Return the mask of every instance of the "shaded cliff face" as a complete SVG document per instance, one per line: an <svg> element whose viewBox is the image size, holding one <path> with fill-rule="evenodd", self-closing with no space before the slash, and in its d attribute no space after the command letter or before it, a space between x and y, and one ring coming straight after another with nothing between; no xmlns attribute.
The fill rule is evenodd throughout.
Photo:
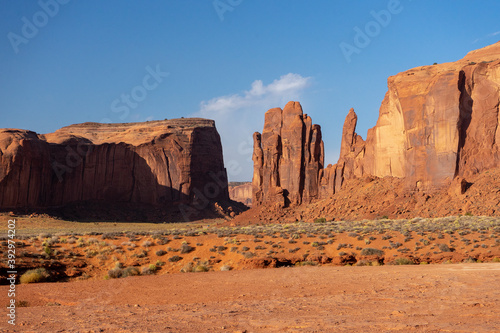
<svg viewBox="0 0 500 333"><path fill-rule="evenodd" d="M254 166L252 203L257 205L267 201L277 202L281 206L297 205L319 197L319 183L324 161L324 148L321 136L321 129L319 125L313 125L310 117L303 113L300 103L296 102L289 102L283 110L279 108L270 109L265 115L265 121L263 133L254 133L254 152L253 156Z"/></svg>
<svg viewBox="0 0 500 333"><path fill-rule="evenodd" d="M26 130L0 129L0 205L1 209L14 208L38 208L62 206L66 204L86 201L136 203L167 207L179 203L191 204L197 201L210 201L228 200L227 179L222 157L222 149L219 136L212 120L194 118L124 124L108 124L86 123L65 127L53 133L41 135Z"/></svg>

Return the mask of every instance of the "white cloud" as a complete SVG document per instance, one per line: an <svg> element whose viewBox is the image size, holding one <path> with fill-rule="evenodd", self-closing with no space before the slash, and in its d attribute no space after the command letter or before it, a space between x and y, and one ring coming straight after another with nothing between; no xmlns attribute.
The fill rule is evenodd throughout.
<svg viewBox="0 0 500 333"><path fill-rule="evenodd" d="M496 31L498 32L494 32L487 35L479 38L473 41L473 44L476 43L481 40L489 38L496 36L500 34L500 31Z"/></svg>
<svg viewBox="0 0 500 333"><path fill-rule="evenodd" d="M295 96L310 84L311 77L303 77L298 74L291 73L284 75L265 86L261 80L255 80L251 85L251 89L240 94L228 95L214 98L208 101L201 101L199 114L205 116L214 116L218 114L224 115L229 112L236 112L237 110L249 107L269 104L273 102L280 102L284 99L291 98Z"/></svg>
<svg viewBox="0 0 500 333"><path fill-rule="evenodd" d="M264 119L264 113L269 109L275 107L283 108L288 101L298 101L305 90L311 83L312 77L304 77L298 74L290 73L280 77L267 85L261 80L256 80L252 82L249 90L238 93L217 97L201 102L199 111L191 116L214 119L223 144L225 165L228 170L230 180L238 181L251 180L253 172L253 163L251 159L252 151L252 136L255 131L262 131Z"/></svg>

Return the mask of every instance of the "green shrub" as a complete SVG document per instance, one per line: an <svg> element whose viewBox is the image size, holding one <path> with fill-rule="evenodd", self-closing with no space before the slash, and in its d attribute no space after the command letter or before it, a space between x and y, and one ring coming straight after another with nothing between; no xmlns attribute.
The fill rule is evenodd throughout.
<svg viewBox="0 0 500 333"><path fill-rule="evenodd" d="M161 249L161 250L156 251L156 255L158 256L162 256L166 254L168 252L166 251Z"/></svg>
<svg viewBox="0 0 500 333"><path fill-rule="evenodd" d="M396 258L393 263L393 264L398 265L413 265L415 264L411 259L402 257L400 258Z"/></svg>
<svg viewBox="0 0 500 333"><path fill-rule="evenodd" d="M200 264L200 265L195 266L193 270L193 272L205 272L209 271L209 268L207 266L203 265Z"/></svg>
<svg viewBox="0 0 500 333"><path fill-rule="evenodd" d="M380 263L377 261L361 260L356 262L355 266L380 266Z"/></svg>
<svg viewBox="0 0 500 333"><path fill-rule="evenodd" d="M182 258L182 257L176 255L176 256L171 257L167 260L170 262L177 262L183 259Z"/></svg>
<svg viewBox="0 0 500 333"><path fill-rule="evenodd" d="M317 266L318 264L317 262L311 261L304 261L300 262L298 262L297 261L296 266Z"/></svg>
<svg viewBox="0 0 500 333"><path fill-rule="evenodd" d="M245 258L248 259L253 258L255 256L254 253L250 252L244 252L242 253Z"/></svg>
<svg viewBox="0 0 500 333"><path fill-rule="evenodd" d="M146 248L151 246L154 245L151 241L146 240L146 242L145 240L142 244L142 247L146 247Z"/></svg>
<svg viewBox="0 0 500 333"><path fill-rule="evenodd" d="M445 252L452 252L453 250L446 244L439 244L438 247L440 251Z"/></svg>
<svg viewBox="0 0 500 333"><path fill-rule="evenodd" d="M379 256L384 255L385 252L381 250L373 248L365 248L361 251L361 255L367 256L368 255L375 255Z"/></svg>
<svg viewBox="0 0 500 333"><path fill-rule="evenodd" d="M50 275L46 269L44 268L36 268L38 269L30 270L26 271L20 278L20 282L23 284L32 283L37 283L46 281L49 279Z"/></svg>
<svg viewBox="0 0 500 333"><path fill-rule="evenodd" d="M140 275L140 272L138 268L134 267L128 267L124 269L123 269L122 273L122 277L135 276Z"/></svg>
<svg viewBox="0 0 500 333"><path fill-rule="evenodd" d="M17 302L17 307L29 307L29 303L27 301L23 300Z"/></svg>
<svg viewBox="0 0 500 333"><path fill-rule="evenodd" d="M149 264L151 265L142 268L141 274L144 275L146 275L155 274L153 273L157 271L157 266L153 264Z"/></svg>
<svg viewBox="0 0 500 333"><path fill-rule="evenodd" d="M124 278L124 277L140 275L140 272L138 268L134 267L128 267L124 269L117 267L113 269L108 271L107 277L112 278Z"/></svg>
<svg viewBox="0 0 500 333"><path fill-rule="evenodd" d="M182 244L180 252L182 254L186 254L191 252L195 249L194 248L185 243L186 244Z"/></svg>
<svg viewBox="0 0 500 333"><path fill-rule="evenodd" d="M193 265L192 263L188 263L182 267L180 271L180 272L185 273L192 272L193 270Z"/></svg>
<svg viewBox="0 0 500 333"><path fill-rule="evenodd" d="M314 223L326 223L326 218L322 217L320 218L318 218L314 220Z"/></svg>
<svg viewBox="0 0 500 333"><path fill-rule="evenodd" d="M118 278L122 277L122 269L118 267L115 268L110 270L109 269L107 276L110 278Z"/></svg>
<svg viewBox="0 0 500 333"><path fill-rule="evenodd" d="M52 254L52 250L49 246L45 246L43 249L44 253L49 256Z"/></svg>
<svg viewBox="0 0 500 333"><path fill-rule="evenodd" d="M468 258L463 260L462 262L465 263L477 263L477 259L473 258L474 257L470 257Z"/></svg>

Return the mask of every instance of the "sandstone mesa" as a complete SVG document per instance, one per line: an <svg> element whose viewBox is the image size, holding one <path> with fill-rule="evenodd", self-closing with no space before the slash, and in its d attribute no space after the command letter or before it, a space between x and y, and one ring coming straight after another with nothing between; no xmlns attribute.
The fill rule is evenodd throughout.
<svg viewBox="0 0 500 333"><path fill-rule="evenodd" d="M223 164L221 142L213 120L190 118L139 123L113 124L85 123L64 127L53 133L41 135L31 131L14 129L0 129L0 207L4 209L57 207L76 202L112 202L145 204L157 207L170 207L175 204L194 204L198 201L228 201L228 196L226 171Z"/></svg>

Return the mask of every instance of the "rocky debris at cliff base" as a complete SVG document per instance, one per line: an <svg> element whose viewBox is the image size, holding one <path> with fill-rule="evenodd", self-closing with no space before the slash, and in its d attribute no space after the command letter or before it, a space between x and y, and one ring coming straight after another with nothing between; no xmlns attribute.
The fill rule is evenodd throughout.
<svg viewBox="0 0 500 333"><path fill-rule="evenodd" d="M328 221L390 218L437 217L468 214L476 216L500 216L500 168L488 170L465 179L454 181L448 187L432 192L408 191L404 184L404 179L390 177L378 178L374 177L358 178L347 180L341 190L329 198L316 200L307 205L286 208L278 207L271 202L252 208L225 224L232 225L244 225L262 223L289 223L297 221L313 222L323 218Z"/></svg>
<svg viewBox="0 0 500 333"><path fill-rule="evenodd" d="M69 204L59 207L32 209L17 209L11 212L15 216L29 216L33 218L39 218L44 217L71 221L86 222L150 222L161 223L190 222L206 219L225 219L229 220L247 210L249 208L240 202L229 200L228 201L210 202L202 208L191 205L177 205L166 207L160 207L151 205L135 203L113 203L91 202L81 202Z"/></svg>

